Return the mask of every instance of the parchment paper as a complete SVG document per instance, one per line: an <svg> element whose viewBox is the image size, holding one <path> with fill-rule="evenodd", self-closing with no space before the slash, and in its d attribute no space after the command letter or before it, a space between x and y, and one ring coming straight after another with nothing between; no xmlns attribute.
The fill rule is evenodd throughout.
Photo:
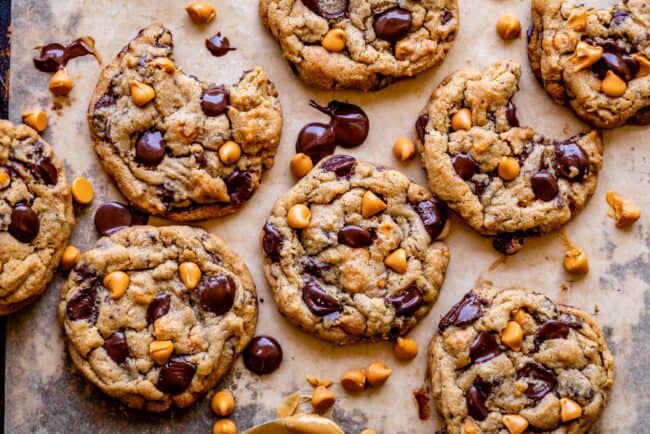
<svg viewBox="0 0 650 434"><path fill-rule="evenodd" d="M397 135L413 135L413 122L434 86L455 69L471 66L479 67L510 56L524 64L521 90L515 98L520 121L554 137L565 137L585 128L570 111L552 103L532 76L526 56L525 37L508 44L500 40L493 29L498 17L505 12L517 14L526 29L530 22L529 1L510 0L459 0L461 11L460 35L442 67L377 93L321 92L306 87L294 77L275 42L259 22L256 0L212 0L218 9L218 19L206 27L197 27L188 20L180 0L13 0L13 25L10 118L19 123L21 111L44 106L51 115L50 125L44 135L64 161L70 182L76 176L88 176L94 183L97 198L87 209L78 208L73 244L85 251L97 241L93 220L95 207L108 199L122 199L100 168L92 150L86 120L86 106L101 69L91 57L73 60L68 67L76 86L61 108L54 111L47 85L50 76L37 71L32 64L33 46L53 41L65 42L86 34L96 38L99 51L107 62L143 27L156 19L165 22L173 31L178 63L189 73L214 82L233 83L244 69L261 64L279 89L285 117L284 135L275 166L266 176L259 191L243 210L229 218L200 225L224 238L245 259L255 279L261 302L258 333L276 336L284 348L285 358L279 372L261 378L250 374L240 360L221 386L233 389L238 403L234 418L240 430L272 417L283 397L297 390L312 391L303 378L307 374L336 379L347 369L362 367L376 358L389 364L395 372L385 387L352 397L334 385L338 398L333 414L348 434L357 434L368 426L383 434L432 433L442 427L437 415L420 422L412 391L424 383L427 345L440 317L481 277L502 285L523 284L558 300L597 313L616 359L617 372L611 400L596 433L648 433L650 421L648 396L650 275L650 229L648 223L650 172L648 128L626 128L605 132L606 154L597 192L587 207L566 229L571 239L588 254L592 271L578 281L562 271L563 248L557 234L530 240L517 256L502 260L486 241L455 218L450 238L451 262L441 295L431 314L410 334L420 343L420 355L409 364L396 361L390 344L337 348L301 333L278 315L263 276L258 234L275 199L295 182L287 169L298 131L306 123L325 118L307 105L311 97L324 104L335 97L361 105L371 117L371 133L365 145L349 152L360 158L400 168L424 184L424 175L418 160L403 165L393 158L390 146ZM189 410L153 416L128 410L87 383L71 366L54 313L63 279L60 275L39 302L8 320L5 432L130 433L210 432L214 418L205 399ZM636 201L645 214L630 230L618 230L607 216L606 191L615 190ZM205 38L221 30L238 50L222 58L212 58L204 47ZM586 2L597 7L607 2Z"/></svg>

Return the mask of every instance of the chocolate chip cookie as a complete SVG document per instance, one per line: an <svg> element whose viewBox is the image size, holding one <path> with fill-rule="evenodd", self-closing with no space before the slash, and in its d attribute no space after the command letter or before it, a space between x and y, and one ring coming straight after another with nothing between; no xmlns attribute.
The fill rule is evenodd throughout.
<svg viewBox="0 0 650 434"><path fill-rule="evenodd" d="M449 259L449 252L442 240L448 231L446 207L422 187L412 182L399 172L359 161L348 155L335 155L321 161L311 172L276 202L263 230L262 238L265 274L280 312L292 322L309 333L339 345L393 339L408 332L428 312L438 296Z"/></svg>
<svg viewBox="0 0 650 434"><path fill-rule="evenodd" d="M0 121L0 315L6 315L16 311L36 300L49 284L58 265L75 223L70 191L63 166L50 146L32 129L24 125L15 126L4 120Z"/></svg>
<svg viewBox="0 0 650 434"><path fill-rule="evenodd" d="M591 316L573 307L556 304L543 295L519 288L501 289L484 282L464 296L440 321L438 333L432 339L429 350L429 358L434 399L450 433L521 433L531 431L549 433L586 433L595 422L605 407L614 374L614 363L600 328Z"/></svg>
<svg viewBox="0 0 650 434"><path fill-rule="evenodd" d="M313 86L324 89L355 88L366 91L380 89L401 78L412 77L439 64L443 61L457 34L459 25L459 16L457 0L414 1L388 0L260 0L259 11L262 20L280 44L283 55L290 63L295 73L305 82Z"/></svg>
<svg viewBox="0 0 650 434"><path fill-rule="evenodd" d="M58 313L67 337L69 351L75 367L91 382L108 394L119 399L130 407L155 412L163 411L173 406L187 407L214 387L227 372L235 359L244 349L254 334L257 320L257 302L254 282L244 262L217 237L197 228L175 226L163 227L140 226L124 229L100 240L95 248L83 254L62 290Z"/></svg>
<svg viewBox="0 0 650 434"><path fill-rule="evenodd" d="M272 167L282 130L282 112L275 88L259 67L244 73L237 84L230 86L206 83L184 73L174 61L172 35L162 24L153 24L140 32L103 71L89 107L88 120L95 150L104 168L130 202L143 211L177 221L189 221L218 217L233 213L251 197L260 184L263 171Z"/></svg>
<svg viewBox="0 0 650 434"><path fill-rule="evenodd" d="M520 65L513 61L503 61L480 70L470 69L458 71L447 77L435 91L416 123L418 146L432 191L465 219L472 228L485 235L500 235L505 238L520 234L536 234L548 232L561 226L583 207L596 188L598 172L601 168L603 147L600 134L595 131L574 136L564 140L549 139L529 128L520 126L512 99L517 90L521 71ZM508 245L507 251L512 253L514 248Z"/></svg>
<svg viewBox="0 0 650 434"><path fill-rule="evenodd" d="M533 25L529 34L528 54L532 68L548 93L558 103L570 106L581 119L598 128L614 128L628 123L645 125L650 124L650 13L647 0L627 0L605 9L588 8L566 0L533 0L532 5Z"/></svg>

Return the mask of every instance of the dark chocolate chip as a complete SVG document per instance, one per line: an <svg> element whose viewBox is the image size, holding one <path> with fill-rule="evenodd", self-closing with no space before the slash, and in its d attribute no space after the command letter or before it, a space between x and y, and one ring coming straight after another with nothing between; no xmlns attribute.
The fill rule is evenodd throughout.
<svg viewBox="0 0 650 434"><path fill-rule="evenodd" d="M317 316L321 317L341 310L341 305L335 297L327 293L313 278L306 276L303 281L302 299L312 313Z"/></svg>
<svg viewBox="0 0 650 434"><path fill-rule="evenodd" d="M129 349L127 344L126 337L123 331L117 331L111 335L111 336L104 340L103 348L114 362L118 364L122 364L126 359L129 355Z"/></svg>
<svg viewBox="0 0 650 434"><path fill-rule="evenodd" d="M149 305L146 312L146 318L147 324L151 324L161 317L165 315L169 312L171 301L171 297L167 294L159 293Z"/></svg>
<svg viewBox="0 0 650 434"><path fill-rule="evenodd" d="M466 402L468 410L469 415L476 420L481 421L485 420L489 413L489 411L485 403L486 399L485 397L474 384L466 391Z"/></svg>
<svg viewBox="0 0 650 434"><path fill-rule="evenodd" d="M218 116L226 112L229 102L229 94L224 86L213 85L204 91L201 98L201 106L202 110L206 116L213 117Z"/></svg>
<svg viewBox="0 0 650 434"><path fill-rule="evenodd" d="M243 356L243 360L246 367L255 374L262 375L269 374L275 371L281 364L283 356L283 352L279 343L273 338L269 336L257 336L253 338L244 351Z"/></svg>
<svg viewBox="0 0 650 434"><path fill-rule="evenodd" d="M451 326L461 327L469 324L479 319L483 313L482 305L476 293L470 291L465 295L461 301L454 305L448 313L440 320L439 329L441 332Z"/></svg>
<svg viewBox="0 0 650 434"><path fill-rule="evenodd" d="M108 201L99 206L96 211L94 220L96 228L101 235L106 236L111 234L121 229L132 225L133 219L130 209L125 205L121 203L112 201Z"/></svg>
<svg viewBox="0 0 650 434"><path fill-rule="evenodd" d="M313 276L319 277L331 269L331 265L317 260L312 257L303 257L300 261L304 272L309 274Z"/></svg>
<svg viewBox="0 0 650 434"><path fill-rule="evenodd" d="M211 53L213 56L220 57L225 55L229 52L237 49L231 46L228 38L224 36L223 37L220 32L205 41L206 47Z"/></svg>
<svg viewBox="0 0 650 434"><path fill-rule="evenodd" d="M234 281L230 276L224 275L214 276L203 278L199 289L201 305L204 309L217 315L222 315L229 311L232 307L236 296L237 287Z"/></svg>
<svg viewBox="0 0 650 434"><path fill-rule="evenodd" d="M99 98L95 104L95 110L114 106L115 104L115 99L113 95L111 94L104 94Z"/></svg>
<svg viewBox="0 0 650 434"><path fill-rule="evenodd" d="M328 20L337 20L345 17L348 9L348 0L302 0L304 5L311 10L311 11Z"/></svg>
<svg viewBox="0 0 650 434"><path fill-rule="evenodd" d="M511 127L519 127L520 125L519 120L518 120L516 111L517 109L515 105L511 99L507 104L506 109L506 117Z"/></svg>
<svg viewBox="0 0 650 434"><path fill-rule="evenodd" d="M493 334L486 331L481 331L470 346L470 358L473 363L481 363L486 362L498 356L502 352Z"/></svg>
<svg viewBox="0 0 650 434"><path fill-rule="evenodd" d="M535 333L534 343L538 346L545 341L551 339L565 339L568 337L570 329L569 325L563 321L555 320L548 320L538 327Z"/></svg>
<svg viewBox="0 0 650 434"><path fill-rule="evenodd" d="M175 358L169 360L160 370L158 380L156 384L156 388L165 393L174 394L178 394L185 391L190 386L196 370L196 366L192 363L181 358Z"/></svg>
<svg viewBox="0 0 650 434"><path fill-rule="evenodd" d="M631 80L632 76L631 71L628 65L622 57L615 53L609 52L604 52L601 59L606 63L608 68L614 72L620 77L627 81Z"/></svg>
<svg viewBox="0 0 650 434"><path fill-rule="evenodd" d="M69 300L66 307L66 312L69 320L74 321L83 320L94 324L96 320L97 314L96 299L97 301L97 291L95 287L82 290Z"/></svg>
<svg viewBox="0 0 650 434"><path fill-rule="evenodd" d="M335 100L330 101L327 107L320 106L315 101L311 100L310 105L315 108L331 117L330 125L333 131L337 144L346 148L351 148L359 146L366 140L369 130L369 119L365 112L359 107L355 105Z"/></svg>
<svg viewBox="0 0 650 434"><path fill-rule="evenodd" d="M267 223L263 229L263 237L262 242L264 251L266 255L270 257L273 262L279 262L281 258L280 254L284 243L284 236L280 233L276 227L269 223Z"/></svg>
<svg viewBox="0 0 650 434"><path fill-rule="evenodd" d="M441 25L445 25L449 22L454 18L454 14L449 10L450 9L444 8L442 12L441 19Z"/></svg>
<svg viewBox="0 0 650 434"><path fill-rule="evenodd" d="M495 250L503 254L508 255L514 255L522 249L525 242L525 235L518 233L499 233L492 241L492 245Z"/></svg>
<svg viewBox="0 0 650 434"><path fill-rule="evenodd" d="M325 171L334 172L337 178L349 178L353 173L356 167L356 160L354 157L346 155L336 155L331 157L324 161L321 165L321 169Z"/></svg>
<svg viewBox="0 0 650 434"><path fill-rule="evenodd" d="M555 176L546 171L540 171L532 176L531 181L532 190L537 198L545 201L549 201L555 198L559 192L559 188Z"/></svg>
<svg viewBox="0 0 650 434"><path fill-rule="evenodd" d="M625 22L630 16L630 14L626 11L622 9L616 9L612 14L611 23L609 23L613 26L618 26Z"/></svg>
<svg viewBox="0 0 650 434"><path fill-rule="evenodd" d="M424 303L424 301L421 293L417 287L414 285L407 288L395 295L389 297L385 300L395 307L397 316L412 316Z"/></svg>
<svg viewBox="0 0 650 434"><path fill-rule="evenodd" d="M418 118L415 125L416 134L418 138L421 142L424 142L425 137L426 133L426 127L428 123L430 118L428 113L422 113Z"/></svg>
<svg viewBox="0 0 650 434"><path fill-rule="evenodd" d="M447 219L447 209L445 204L435 199L431 200L423 201L415 205L415 209L421 220L427 232L433 240L437 239L444 229Z"/></svg>
<svg viewBox="0 0 650 434"><path fill-rule="evenodd" d="M410 31L412 23L412 16L410 11L397 7L384 12L374 17L373 28L377 38L392 42L396 42L405 37Z"/></svg>
<svg viewBox="0 0 650 434"><path fill-rule="evenodd" d="M589 166L589 159L586 153L577 143L567 142L556 145L555 149L556 165L557 170L561 177L574 181L581 181L587 173Z"/></svg>
<svg viewBox="0 0 650 434"><path fill-rule="evenodd" d="M336 138L333 129L331 125L320 123L310 123L303 127L298 136L295 147L297 153L303 153L309 156L314 164L315 164L325 157L334 153L336 146Z"/></svg>
<svg viewBox="0 0 650 434"><path fill-rule="evenodd" d="M166 143L161 132L156 130L149 130L141 134L136 143L135 149L136 159L139 163L149 166L156 166L162 161L165 155L166 147Z"/></svg>
<svg viewBox="0 0 650 434"><path fill-rule="evenodd" d="M530 362L517 372L517 379L526 378L534 380L528 382L527 388L523 393L529 398L536 401L541 400L546 395L554 390L557 385L557 380L555 374L550 370L538 364Z"/></svg>
<svg viewBox="0 0 650 434"><path fill-rule="evenodd" d="M468 180L472 178L475 174L479 173L480 169L478 163L474 160L472 156L466 153L462 152L453 156L451 159L452 164L457 174L464 180Z"/></svg>
<svg viewBox="0 0 650 434"><path fill-rule="evenodd" d="M11 215L11 221L8 228L8 232L17 240L23 243L29 243L36 238L40 230L40 222L37 213L30 207L22 203L18 203L13 209Z"/></svg>
<svg viewBox="0 0 650 434"><path fill-rule="evenodd" d="M227 178L226 183L231 205L238 206L252 197L253 193L254 193L253 178L250 171L240 171L239 169L235 169L231 175Z"/></svg>
<svg viewBox="0 0 650 434"><path fill-rule="evenodd" d="M49 158L42 156L37 161L35 165L35 170L37 174L46 184L51 185L56 185L58 178L58 171L57 169Z"/></svg>
<svg viewBox="0 0 650 434"><path fill-rule="evenodd" d="M338 241L340 244L344 244L353 248L360 248L368 246L372 243L372 238L371 233L367 230L357 225L347 225L338 230Z"/></svg>

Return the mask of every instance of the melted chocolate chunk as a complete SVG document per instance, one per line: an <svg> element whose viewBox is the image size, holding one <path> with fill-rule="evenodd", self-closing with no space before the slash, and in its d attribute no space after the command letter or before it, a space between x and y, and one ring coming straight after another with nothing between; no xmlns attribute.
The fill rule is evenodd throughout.
<svg viewBox="0 0 650 434"><path fill-rule="evenodd" d="M347 15L348 5L348 0L302 0L303 4L313 12L328 20L338 20L343 18Z"/></svg>
<svg viewBox="0 0 650 434"><path fill-rule="evenodd" d="M445 226L447 219L447 210L445 204L435 199L431 200L423 201L415 205L415 209L421 220L427 232L432 239L432 240L436 240L442 232Z"/></svg>
<svg viewBox="0 0 650 434"><path fill-rule="evenodd" d="M321 164L321 169L325 171L334 172L337 178L349 178L353 173L356 167L356 160L354 157L346 155L336 155L329 158Z"/></svg>
<svg viewBox="0 0 650 434"><path fill-rule="evenodd" d="M528 386L524 393L528 398L536 401L540 400L547 394L553 391L557 385L557 380L555 374L550 370L538 364L529 361L522 369L517 372L517 379L526 378L533 380L528 382Z"/></svg>
<svg viewBox="0 0 650 434"><path fill-rule="evenodd" d="M282 234L278 231L276 227L269 223L267 223L263 229L263 237L262 242L264 251L266 255L270 257L273 262L279 262L281 258L281 252L284 242L284 238Z"/></svg>
<svg viewBox="0 0 650 434"><path fill-rule="evenodd" d="M535 336L534 341L536 346L538 346L545 341L551 339L565 339L568 337L570 329L569 325L563 321L555 320L548 320L538 327L535 332Z"/></svg>
<svg viewBox="0 0 650 434"><path fill-rule="evenodd" d="M555 148L556 168L561 177L574 181L579 181L583 180L589 168L589 159L586 153L577 143L569 142L564 142L566 143L557 144Z"/></svg>
<svg viewBox="0 0 650 434"><path fill-rule="evenodd" d="M625 22L630 16L628 12L624 10L620 9L616 9L613 13L612 15L611 22L611 26L618 26Z"/></svg>
<svg viewBox="0 0 650 434"><path fill-rule="evenodd" d="M428 113L424 113L419 116L416 122L415 126L416 134L418 138L421 142L424 142L426 131L426 127L428 123L430 118Z"/></svg>
<svg viewBox="0 0 650 434"><path fill-rule="evenodd" d="M181 358L175 358L169 360L160 370L158 380L156 384L156 388L165 393L174 394L178 394L185 391L190 386L196 370L196 366L192 363Z"/></svg>
<svg viewBox="0 0 650 434"><path fill-rule="evenodd" d="M238 206L252 197L254 192L253 185L253 177L249 171L242 171L235 169L231 175L227 178L226 183L227 188L230 199L233 206Z"/></svg>
<svg viewBox="0 0 650 434"><path fill-rule="evenodd" d="M39 55L33 58L34 65L39 71L53 73L67 65L68 61L74 58L89 55L95 55L95 49L88 43L92 40L89 38L80 38L67 45L57 43L50 43L40 47L40 51Z"/></svg>
<svg viewBox="0 0 650 434"><path fill-rule="evenodd" d="M229 311L232 307L235 299L237 287L233 279L229 276L223 275L213 276L203 279L199 289L201 305L206 311L212 312L218 315L222 315Z"/></svg>
<svg viewBox="0 0 650 434"><path fill-rule="evenodd" d="M95 214L95 219L94 219L96 228L102 236L107 236L121 229L132 225L133 219L130 209L125 205L121 203L112 201L108 201L99 206Z"/></svg>
<svg viewBox="0 0 650 434"><path fill-rule="evenodd" d="M11 221L8 228L8 232L18 241L24 243L29 243L36 238L40 230L40 222L37 213L30 207L22 203L18 203L13 209L11 215Z"/></svg>
<svg viewBox="0 0 650 434"><path fill-rule="evenodd" d="M495 250L503 254L508 255L514 255L522 249L525 242L525 235L521 233L499 233L492 241L492 245Z"/></svg>
<svg viewBox="0 0 650 434"><path fill-rule="evenodd" d="M496 357L501 354L501 350L493 334L486 331L481 331L470 346L470 358L473 363L481 363L486 362Z"/></svg>
<svg viewBox="0 0 650 434"><path fill-rule="evenodd" d="M313 278L306 276L303 281L303 286L302 299L313 314L317 316L322 317L335 312L340 312L342 309L340 304L336 298L325 291Z"/></svg>
<svg viewBox="0 0 650 434"><path fill-rule="evenodd" d="M167 294L159 293L149 305L146 312L146 318L147 324L151 324L161 317L165 315L169 312L171 301L171 297Z"/></svg>
<svg viewBox="0 0 650 434"><path fill-rule="evenodd" d="M162 161L165 155L166 147L166 143L161 132L156 130L149 130L141 134L136 143L135 149L136 157L136 161L147 166L156 166Z"/></svg>
<svg viewBox="0 0 650 434"><path fill-rule="evenodd" d="M465 295L461 301L454 305L450 311L440 320L439 329L441 332L451 326L461 327L469 324L479 319L483 313L482 305L476 293L470 291Z"/></svg>
<svg viewBox="0 0 650 434"><path fill-rule="evenodd" d="M559 192L559 188L555 176L548 172L544 171L540 171L532 176L531 181L532 190L537 198L547 202L555 198Z"/></svg>
<svg viewBox="0 0 650 434"><path fill-rule="evenodd" d="M317 260L312 257L303 257L300 261L304 272L309 274L313 276L319 277L331 269L331 265Z"/></svg>
<svg viewBox="0 0 650 434"><path fill-rule="evenodd" d="M34 169L38 177L42 179L46 184L51 185L56 185L58 178L58 171L50 159L46 157L42 156L37 161L34 167Z"/></svg>
<svg viewBox="0 0 650 434"><path fill-rule="evenodd" d="M111 336L104 340L103 348L114 362L118 364L122 364L126 359L129 355L129 349L127 344L126 337L123 331L117 331L111 335Z"/></svg>
<svg viewBox="0 0 650 434"><path fill-rule="evenodd" d="M347 225L338 230L338 242L353 248L360 248L368 246L372 243L372 235L368 230L356 225Z"/></svg>
<svg viewBox="0 0 650 434"><path fill-rule="evenodd" d="M298 136L295 147L297 153L303 153L309 156L314 164L315 164L325 157L333 154L336 148L336 138L333 129L331 125L320 123L310 123L303 127Z"/></svg>
<svg viewBox="0 0 650 434"><path fill-rule="evenodd" d="M395 307L397 316L412 316L424 303L424 301L421 293L415 285L414 285L407 288L395 295L389 297L385 300Z"/></svg>
<svg viewBox="0 0 650 434"><path fill-rule="evenodd" d="M387 11L374 17L373 29L378 38L392 42L396 42L405 37L410 31L412 23L412 17L410 11L398 7Z"/></svg>
<svg viewBox="0 0 650 434"><path fill-rule="evenodd" d="M453 13L448 9L446 8L444 8L442 12L441 19L441 25L445 25L453 19L454 17Z"/></svg>
<svg viewBox="0 0 650 434"><path fill-rule="evenodd" d="M470 416L476 420L481 421L485 420L490 412L485 404L486 398L476 386L472 385L466 393L466 403L468 408L468 412Z"/></svg>
<svg viewBox="0 0 650 434"><path fill-rule="evenodd" d="M224 36L223 37L220 32L205 41L206 47L211 53L213 56L220 57L225 55L229 52L237 49L231 46L228 38Z"/></svg>
<svg viewBox="0 0 650 434"><path fill-rule="evenodd" d="M226 112L229 104L229 92L222 86L213 85L204 91L201 98L201 106L202 110L206 116L213 117L219 116Z"/></svg>
<svg viewBox="0 0 650 434"><path fill-rule="evenodd" d="M311 100L310 105L315 108L331 117L330 124L334 134L337 144L346 148L351 148L359 146L366 140L369 130L369 119L365 112L359 107L355 105L335 100L329 102L327 107L320 106L315 101Z"/></svg>
<svg viewBox="0 0 650 434"><path fill-rule="evenodd" d="M67 302L66 311L69 320L74 321L82 320L94 324L97 317L97 310L96 306L97 292L96 288L92 287L83 290L79 292Z"/></svg>
<svg viewBox="0 0 650 434"><path fill-rule="evenodd" d="M628 65L622 57L615 53L609 52L604 52L601 59L607 65L608 69L613 71L620 77L627 81L631 80L632 76L631 71Z"/></svg>
<svg viewBox="0 0 650 434"><path fill-rule="evenodd" d="M468 180L472 178L475 174L479 173L480 169L478 163L474 160L472 156L466 153L462 152L453 156L451 159L452 164L457 174L464 180Z"/></svg>
<svg viewBox="0 0 650 434"><path fill-rule="evenodd" d="M95 110L114 106L116 101L115 102L115 97L111 94L104 94L99 98L95 104Z"/></svg>
<svg viewBox="0 0 650 434"><path fill-rule="evenodd" d="M262 375L269 374L275 371L281 364L283 356L283 352L281 347L277 340L269 336L256 336L251 341L243 352L243 360L246 367L255 374Z"/></svg>
<svg viewBox="0 0 650 434"><path fill-rule="evenodd" d="M515 104L510 100L507 105L506 108L506 117L511 127L519 127L520 125L519 121L517 117L516 108Z"/></svg>

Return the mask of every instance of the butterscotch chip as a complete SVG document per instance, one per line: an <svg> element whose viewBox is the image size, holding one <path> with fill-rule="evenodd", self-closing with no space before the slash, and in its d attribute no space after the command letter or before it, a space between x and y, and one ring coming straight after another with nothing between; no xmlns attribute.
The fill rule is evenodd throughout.
<svg viewBox="0 0 650 434"><path fill-rule="evenodd" d="M32 110L34 111L23 112L22 115L23 122L33 128L38 132L43 132L47 128L48 120L48 115L44 111L40 110Z"/></svg>
<svg viewBox="0 0 650 434"><path fill-rule="evenodd" d="M345 49L346 41L346 35L344 29L330 29L325 36L322 41L322 45L327 51L334 52L340 52Z"/></svg>
<svg viewBox="0 0 650 434"><path fill-rule="evenodd" d="M228 419L223 419L216 421L214 425L213 424L212 434L237 434L237 429L235 423Z"/></svg>
<svg viewBox="0 0 650 434"><path fill-rule="evenodd" d="M416 341L410 338L406 338L398 337L394 349L395 354L399 359L406 360L412 360L417 356L418 352L418 346Z"/></svg>
<svg viewBox="0 0 650 434"><path fill-rule="evenodd" d="M134 104L139 107L143 106L147 104L154 99L156 95L155 91L152 87L145 83L135 80L130 83L130 90L132 99Z"/></svg>
<svg viewBox="0 0 650 434"><path fill-rule="evenodd" d="M636 204L631 201L626 199L620 194L611 191L607 193L606 198L608 203L612 208L615 222L618 227L626 227L634 223L640 218L641 212L640 208Z"/></svg>
<svg viewBox="0 0 650 434"><path fill-rule="evenodd" d="M74 84L66 69L67 68L62 68L52 75L49 84L49 88L51 92L55 95L60 96L64 96L68 95L74 86Z"/></svg>
<svg viewBox="0 0 650 434"><path fill-rule="evenodd" d="M317 413L323 413L335 404L336 398L335 394L329 389L323 386L319 386L314 389L311 400L312 406Z"/></svg>
<svg viewBox="0 0 650 434"><path fill-rule="evenodd" d="M415 154L416 150L415 145L412 140L407 137L399 137L394 143L393 148L393 152L396 158L402 161L407 161L411 159Z"/></svg>
<svg viewBox="0 0 650 434"><path fill-rule="evenodd" d="M75 201L81 204L85 205L89 204L93 201L94 195L94 190L91 183L88 179L82 177L74 178L71 188L72 194Z"/></svg>
<svg viewBox="0 0 650 434"><path fill-rule="evenodd" d="M601 89L603 93L611 97L619 97L626 93L627 85L625 81L615 73L611 71L607 71L606 75L601 85Z"/></svg>
<svg viewBox="0 0 650 434"><path fill-rule="evenodd" d="M292 173L295 177L300 178L304 177L313 168L313 164L311 158L305 154L301 153L297 153L292 159L290 163L290 168Z"/></svg>
<svg viewBox="0 0 650 434"><path fill-rule="evenodd" d="M505 40L511 40L516 39L520 36L521 32L521 24L518 18L512 15L505 15L500 17L497 23L497 31L500 37Z"/></svg>
<svg viewBox="0 0 650 434"><path fill-rule="evenodd" d="M191 290L196 288L201 279L202 275L201 270L197 264L192 262L184 262L179 265L178 271L180 280L181 280L187 289Z"/></svg>
<svg viewBox="0 0 650 434"><path fill-rule="evenodd" d="M385 364L381 362L375 361L370 364L366 370L366 380L368 384L374 387L378 387L383 385L388 379L392 374L392 370Z"/></svg>
<svg viewBox="0 0 650 434"><path fill-rule="evenodd" d="M452 116L451 121L451 125L454 131L463 130L469 131L472 127L472 115L470 109L464 108L458 111Z"/></svg>
<svg viewBox="0 0 650 434"><path fill-rule="evenodd" d="M225 417L230 416L233 412L235 407L235 403L233 395L230 390L224 389L214 394L211 400L211 408L218 416Z"/></svg>
<svg viewBox="0 0 650 434"><path fill-rule="evenodd" d="M192 21L198 24L204 24L208 23L213 20L216 16L216 9L210 3L202 1L194 1L186 5L186 11L188 15Z"/></svg>

